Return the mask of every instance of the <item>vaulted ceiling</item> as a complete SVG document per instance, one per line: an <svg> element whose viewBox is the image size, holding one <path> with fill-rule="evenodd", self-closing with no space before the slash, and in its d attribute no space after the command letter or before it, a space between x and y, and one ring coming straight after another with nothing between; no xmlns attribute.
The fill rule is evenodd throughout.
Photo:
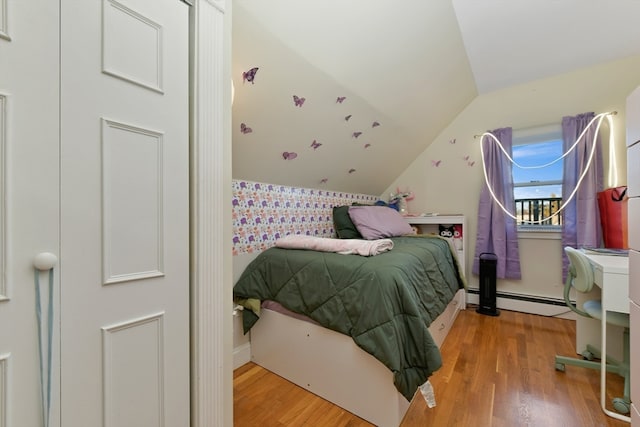
<svg viewBox="0 0 640 427"><path fill-rule="evenodd" d="M511 86L638 54L640 54L640 26L635 22L640 14L640 0L579 0L514 2L509 0L401 0L394 2L375 0L333 0L311 1L275 0L235 0L233 6L233 78L235 90L233 109L233 177L277 184L379 195L475 97Z"/></svg>

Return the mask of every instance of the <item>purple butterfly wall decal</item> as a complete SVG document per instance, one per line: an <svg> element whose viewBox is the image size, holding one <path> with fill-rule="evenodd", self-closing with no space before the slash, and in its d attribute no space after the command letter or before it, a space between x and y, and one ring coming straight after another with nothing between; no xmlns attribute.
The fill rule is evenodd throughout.
<svg viewBox="0 0 640 427"><path fill-rule="evenodd" d="M254 67L249 70L242 73L243 79L243 85L245 81L249 81L250 83L254 84L254 80L257 72L259 68L258 67Z"/></svg>
<svg viewBox="0 0 640 427"><path fill-rule="evenodd" d="M344 96L340 97L337 97L336 102L337 103L343 103L343 101L347 98Z"/></svg>
<svg viewBox="0 0 640 427"><path fill-rule="evenodd" d="M348 115L344 117L345 121L349 121L349 120L352 116L353 115Z"/></svg>
<svg viewBox="0 0 640 427"><path fill-rule="evenodd" d="M431 160L431 163L433 167L439 167L441 163L442 160Z"/></svg>
<svg viewBox="0 0 640 427"><path fill-rule="evenodd" d="M363 132L353 132L352 136L357 139L362 133Z"/></svg>
<svg viewBox="0 0 640 427"><path fill-rule="evenodd" d="M328 182L328 178L324 178L319 181L321 182L319 183L324 184Z"/></svg>
<svg viewBox="0 0 640 427"><path fill-rule="evenodd" d="M374 128L381 125L380 124L378 121L374 121L372 124L372 128Z"/></svg>
<svg viewBox="0 0 640 427"><path fill-rule="evenodd" d="M248 127L245 123L241 123L240 128L241 133L243 134L247 134L252 132L252 128Z"/></svg>
<svg viewBox="0 0 640 427"><path fill-rule="evenodd" d="M312 148L315 150L321 146L323 144L316 142L318 141L314 140L313 141L310 146Z"/></svg>
<svg viewBox="0 0 640 427"><path fill-rule="evenodd" d="M372 145L370 143L366 143L365 145L364 143L364 147L365 149L370 147Z"/></svg>
<svg viewBox="0 0 640 427"><path fill-rule="evenodd" d="M349 169L348 173L351 174L355 172L357 170L353 168L352 168L350 169Z"/></svg>
<svg viewBox="0 0 640 427"><path fill-rule="evenodd" d="M293 152L284 152L282 153L283 159L288 160L292 160L296 158L297 157L297 153Z"/></svg>
<svg viewBox="0 0 640 427"><path fill-rule="evenodd" d="M467 155L462 158L466 161L467 161L471 158L469 157L471 156Z"/></svg>
<svg viewBox="0 0 640 427"><path fill-rule="evenodd" d="M306 99L302 97L298 97L297 95L293 95L293 97L294 105L298 107L302 107Z"/></svg>
<svg viewBox="0 0 640 427"><path fill-rule="evenodd" d="M475 161L468 161L467 163L469 167L473 167L475 163Z"/></svg>
<svg viewBox="0 0 640 427"><path fill-rule="evenodd" d="M451 144L455 144L456 142L456 138L453 138L449 140L450 145Z"/></svg>

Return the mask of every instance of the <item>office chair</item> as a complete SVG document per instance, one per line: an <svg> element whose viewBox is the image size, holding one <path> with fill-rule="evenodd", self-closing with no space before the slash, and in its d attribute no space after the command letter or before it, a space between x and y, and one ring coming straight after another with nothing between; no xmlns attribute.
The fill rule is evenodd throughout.
<svg viewBox="0 0 640 427"><path fill-rule="evenodd" d="M569 270L564 287L564 299L567 306L579 315L600 320L602 319L602 308L600 300L591 300L584 302L582 310L570 301L569 295L572 287L579 292L590 292L594 284L594 274L593 269L588 259L582 252L570 247L564 248L570 262ZM612 400L614 408L623 415L630 412L630 379L629 356L630 351L629 336L629 315L625 313L607 312L607 323L624 327L623 346L623 361L619 362L607 358L606 371L616 373L624 378L624 398L617 397ZM566 364L599 370L602 363L590 360L599 352L589 345L582 353L584 359L573 358L555 355L555 369L564 372Z"/></svg>

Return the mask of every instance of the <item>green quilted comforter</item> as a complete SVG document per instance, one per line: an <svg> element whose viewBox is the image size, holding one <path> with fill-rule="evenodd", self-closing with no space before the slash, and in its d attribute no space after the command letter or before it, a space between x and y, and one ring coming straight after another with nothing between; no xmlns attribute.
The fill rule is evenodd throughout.
<svg viewBox="0 0 640 427"><path fill-rule="evenodd" d="M393 237L394 245L393 250L372 257L290 249L271 248L263 252L247 267L234 287L234 298L248 308L243 315L245 334L259 318L259 301L274 300L293 312L304 314L324 326L352 337L358 346L378 359L393 372L395 387L410 401L417 388L442 365L440 353L427 328L436 317L442 313L459 288L464 287L464 279L459 273L458 264L447 241L436 237L419 236Z"/></svg>

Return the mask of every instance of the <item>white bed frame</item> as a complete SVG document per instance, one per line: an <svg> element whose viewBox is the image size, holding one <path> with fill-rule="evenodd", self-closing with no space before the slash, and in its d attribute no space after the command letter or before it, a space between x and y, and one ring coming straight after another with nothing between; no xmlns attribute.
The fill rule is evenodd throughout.
<svg viewBox="0 0 640 427"><path fill-rule="evenodd" d="M391 371L375 358L358 347L349 336L332 331L307 321L296 319L274 311L263 309L259 320L251 330L251 352L253 362L366 420L380 427L398 427L410 404L395 388ZM465 291L460 289L446 309L432 324L429 329L437 345L441 346L458 312L466 307Z"/></svg>

